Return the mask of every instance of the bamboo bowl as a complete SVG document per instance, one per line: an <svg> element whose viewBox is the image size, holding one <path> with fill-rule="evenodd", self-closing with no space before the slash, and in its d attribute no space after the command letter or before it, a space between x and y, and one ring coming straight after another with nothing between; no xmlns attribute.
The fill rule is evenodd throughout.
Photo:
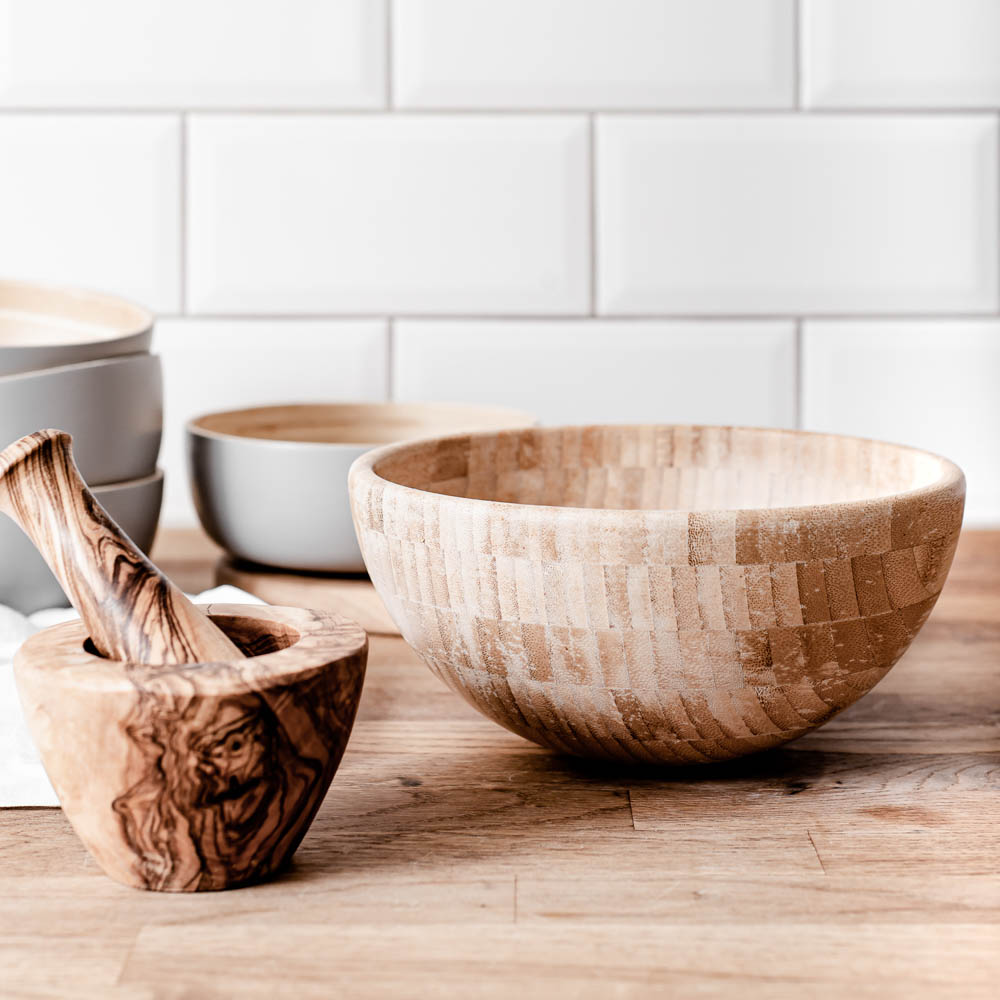
<svg viewBox="0 0 1000 1000"><path fill-rule="evenodd" d="M465 435L382 448L359 458L349 474L353 515L370 577L403 635L439 677L487 717L534 742L560 751L640 762L679 764L727 759L782 744L824 723L871 689L901 656L928 617L948 573L961 527L966 483L959 467L916 449L848 437L779 430L675 426L594 426Z"/></svg>

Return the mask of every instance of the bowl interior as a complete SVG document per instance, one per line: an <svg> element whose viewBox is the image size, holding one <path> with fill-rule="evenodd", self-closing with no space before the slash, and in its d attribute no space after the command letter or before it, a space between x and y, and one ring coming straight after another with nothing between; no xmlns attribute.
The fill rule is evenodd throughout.
<svg viewBox="0 0 1000 1000"><path fill-rule="evenodd" d="M20 348L62 346L115 340L145 331L152 326L152 317L146 310L126 301L94 293L54 288L13 281L0 281L0 348Z"/></svg>
<svg viewBox="0 0 1000 1000"><path fill-rule="evenodd" d="M433 493L509 503L588 508L694 510L764 508L817 505L889 496L914 490L960 474L953 464L935 455L902 446L837 435L765 429L658 425L534 428L503 433L468 435L401 446L374 460L373 473L387 481Z"/></svg>
<svg viewBox="0 0 1000 1000"><path fill-rule="evenodd" d="M289 625L267 619L260 619L247 615L226 615L210 614L209 618L236 644L244 655L250 658L270 654L292 646L299 642L301 633ZM105 659L96 647L92 639L88 635L83 644L83 649L89 655Z"/></svg>
<svg viewBox="0 0 1000 1000"><path fill-rule="evenodd" d="M535 418L527 413L506 408L435 404L306 404L261 407L209 414L191 422L190 429L195 434L285 442L330 444L375 445L458 431L491 430L531 425Z"/></svg>

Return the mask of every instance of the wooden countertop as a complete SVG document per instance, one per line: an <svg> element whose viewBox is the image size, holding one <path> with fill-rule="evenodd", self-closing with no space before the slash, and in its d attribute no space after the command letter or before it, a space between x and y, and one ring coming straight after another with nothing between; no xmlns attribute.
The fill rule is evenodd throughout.
<svg viewBox="0 0 1000 1000"><path fill-rule="evenodd" d="M57 809L0 810L0 994L4 997L518 997L734 996L739 997L994 997L1000 971L1000 533L968 533L938 607L909 652L877 689L824 728L787 748L728 764L656 774L561 757L535 747L480 717L435 679L398 636L373 635L368 679L352 741L324 805L287 874L268 884L227 893L171 896L134 891L113 883L97 870ZM200 537L166 534L157 548L161 566L188 589L209 586L216 552Z"/></svg>

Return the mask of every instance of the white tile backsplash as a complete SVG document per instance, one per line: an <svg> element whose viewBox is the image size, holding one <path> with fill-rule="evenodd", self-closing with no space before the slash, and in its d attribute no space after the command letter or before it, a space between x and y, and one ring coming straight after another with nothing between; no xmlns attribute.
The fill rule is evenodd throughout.
<svg viewBox="0 0 1000 1000"><path fill-rule="evenodd" d="M403 107L525 108L790 107L794 101L794 0L478 0L395 0L393 67L397 103Z"/></svg>
<svg viewBox="0 0 1000 1000"><path fill-rule="evenodd" d="M0 106L116 107L379 107L385 99L384 0L172 0L168 3L131 0L0 0Z"/></svg>
<svg viewBox="0 0 1000 1000"><path fill-rule="evenodd" d="M171 312L179 307L180 275L180 153L178 120L172 115L130 116L0 116L0 275L69 284L114 292L135 299L156 310Z"/></svg>
<svg viewBox="0 0 1000 1000"><path fill-rule="evenodd" d="M783 426L794 425L796 349L794 325L790 322L703 322L601 321L583 322L427 321L415 320L396 323L393 382L397 399L409 401L445 400L458 402L489 401L534 412L543 423L632 422L688 422Z"/></svg>
<svg viewBox="0 0 1000 1000"><path fill-rule="evenodd" d="M187 478L184 425L192 418L214 411L289 402L379 401L387 399L387 332L384 320L327 321L307 320L184 320L160 320L154 339L154 348L162 355L165 381L165 431L161 464L167 469L163 523L177 525L196 524Z"/></svg>
<svg viewBox="0 0 1000 1000"><path fill-rule="evenodd" d="M632 116L600 118L597 135L598 269L599 306L602 313L894 313L986 311L998 308L997 237L997 123L994 116L724 115L675 117Z"/></svg>
<svg viewBox="0 0 1000 1000"><path fill-rule="evenodd" d="M1000 4L995 0L803 0L803 95L808 107L882 107L961 108L1000 107Z"/></svg>
<svg viewBox="0 0 1000 1000"><path fill-rule="evenodd" d="M433 313L476 312L527 313L575 313L587 310L589 290L587 123L581 116L494 117L452 116L257 117L197 116L191 121L188 236L189 301L192 308L205 312L306 311Z"/></svg>
<svg viewBox="0 0 1000 1000"><path fill-rule="evenodd" d="M182 447L184 420L198 411L298 399L453 399L525 406L546 421L669 420L816 426L912 441L955 456L968 470L972 519L1000 525L1000 164L1000 0L261 0L0 0L0 274L107 289L143 302L162 314L157 340L166 360L168 523L191 520Z"/></svg>
<svg viewBox="0 0 1000 1000"><path fill-rule="evenodd" d="M880 438L910 444L946 455L964 468L968 484L966 524L997 523L1000 510L1000 404L1000 321L906 321L809 322L805 325L803 349L803 419L805 428Z"/></svg>

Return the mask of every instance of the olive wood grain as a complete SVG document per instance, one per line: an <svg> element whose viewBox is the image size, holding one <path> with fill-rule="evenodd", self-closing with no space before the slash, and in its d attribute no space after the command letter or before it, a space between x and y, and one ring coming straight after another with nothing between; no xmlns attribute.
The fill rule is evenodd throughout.
<svg viewBox="0 0 1000 1000"><path fill-rule="evenodd" d="M35 544L86 624L95 649L104 657L146 664L171 664L238 659L242 654L232 642L185 598L183 594L150 562L108 516L82 479L73 460L70 435L56 430L42 430L23 438L0 452L0 510L12 518Z"/></svg>
<svg viewBox="0 0 1000 1000"><path fill-rule="evenodd" d="M356 623L332 614L287 608L217 604L198 612L212 618L239 649L234 657L203 663L153 666L105 659L88 650L88 630L81 621L60 625L31 637L15 655L14 672L29 729L65 814L102 869L114 879L136 888L184 892L230 888L268 876L290 859L323 800L347 744L361 692L367 657L367 636Z"/></svg>

